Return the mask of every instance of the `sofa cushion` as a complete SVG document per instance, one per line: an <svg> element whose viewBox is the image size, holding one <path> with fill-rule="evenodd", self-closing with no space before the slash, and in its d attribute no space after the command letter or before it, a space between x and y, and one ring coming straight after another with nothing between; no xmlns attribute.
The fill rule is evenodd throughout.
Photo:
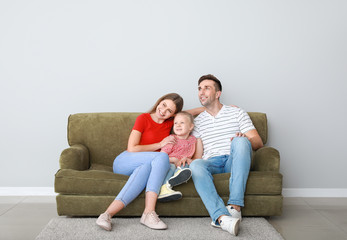
<svg viewBox="0 0 347 240"><path fill-rule="evenodd" d="M66 194L95 195L103 195L116 196L128 180L128 176L114 173L110 171L92 170L80 171L68 169L61 169L56 173L55 184L55 190L57 193ZM249 178L247 184L246 194L263 195L268 195L281 194L282 187L282 176L280 173L270 172L250 172ZM213 175L216 188L220 196L229 196L229 181L230 173L226 173L220 174ZM190 197L200 197L196 191L192 180L189 180L188 183L177 186L174 189L182 192L183 196ZM145 193L141 193L142 197Z"/></svg>

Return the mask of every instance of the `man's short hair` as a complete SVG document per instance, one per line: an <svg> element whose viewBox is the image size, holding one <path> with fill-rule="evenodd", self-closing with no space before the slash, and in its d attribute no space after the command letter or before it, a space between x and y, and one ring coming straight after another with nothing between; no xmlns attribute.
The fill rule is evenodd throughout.
<svg viewBox="0 0 347 240"><path fill-rule="evenodd" d="M222 87L221 83L214 75L210 74L207 75L205 75L201 77L200 78L198 82L198 86L202 81L206 80L210 80L214 81L215 85L214 83L216 91L222 91Z"/></svg>

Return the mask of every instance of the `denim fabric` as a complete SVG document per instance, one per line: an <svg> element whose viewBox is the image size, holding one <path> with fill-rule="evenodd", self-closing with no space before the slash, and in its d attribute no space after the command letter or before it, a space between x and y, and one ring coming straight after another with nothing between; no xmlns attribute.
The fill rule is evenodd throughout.
<svg viewBox="0 0 347 240"><path fill-rule="evenodd" d="M124 204L126 206L138 196L143 190L146 186L146 192L150 191L154 192L158 194L163 181L170 167L169 158L166 153L158 152L129 152L125 151L115 158L113 165L113 169L114 173L126 175L130 176L127 182L115 199L122 201Z"/></svg>
<svg viewBox="0 0 347 240"><path fill-rule="evenodd" d="M163 182L163 184L166 184L168 181L177 171L178 170L175 164L170 164L170 168ZM180 168L182 169L187 168L189 168L189 165L187 164L185 165L183 167L183 164Z"/></svg>
<svg viewBox="0 0 347 240"><path fill-rule="evenodd" d="M244 206L244 195L247 181L250 169L252 153L252 149L250 141L245 137L236 137L231 142L231 146L230 155L224 155L211 158L207 160L199 159L194 160L190 165L192 172L192 177L195 187L211 217L214 222L222 215L230 215L226 208L222 199L217 192L213 182L213 174L224 173L230 172L231 174L229 181L229 187L230 193L228 203L241 206Z"/></svg>

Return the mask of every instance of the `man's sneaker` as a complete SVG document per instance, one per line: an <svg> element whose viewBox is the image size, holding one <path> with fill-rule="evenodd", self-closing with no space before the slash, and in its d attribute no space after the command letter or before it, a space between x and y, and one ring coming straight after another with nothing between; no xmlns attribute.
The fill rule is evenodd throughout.
<svg viewBox="0 0 347 240"><path fill-rule="evenodd" d="M229 205L227 206L226 207L229 213L233 218L237 218L241 220L239 221L242 221L242 218L241 209L240 212L233 208L233 207Z"/></svg>
<svg viewBox="0 0 347 240"><path fill-rule="evenodd" d="M222 216L220 220L220 225L223 230L227 231L231 234L236 236L238 235L240 219L231 217L229 216Z"/></svg>
<svg viewBox="0 0 347 240"><path fill-rule="evenodd" d="M167 225L162 221L160 220L158 216L155 212L156 211L154 211L147 213L148 214L143 213L141 219L140 218L140 223L152 229L158 230L167 229Z"/></svg>
<svg viewBox="0 0 347 240"><path fill-rule="evenodd" d="M177 169L178 169L176 173L168 180L168 182L172 188L173 187L176 186L188 181L190 178L192 174L191 170L188 168L186 168L182 169L178 167Z"/></svg>
<svg viewBox="0 0 347 240"><path fill-rule="evenodd" d="M241 211L239 212L231 206L230 205L226 206L226 207L228 211L231 216L231 217L240 219L240 223L242 220L242 216ZM212 221L211 224L213 227L220 228L221 226Z"/></svg>
<svg viewBox="0 0 347 240"><path fill-rule="evenodd" d="M106 212L102 214L98 217L98 218L96 222L97 225L102 228L108 231L110 231L112 227L111 226L111 219L110 215Z"/></svg>
<svg viewBox="0 0 347 240"><path fill-rule="evenodd" d="M180 199L182 198L182 194L181 192L172 190L170 185L167 183L163 185L162 185L159 196L158 197L158 201L161 202L167 202Z"/></svg>

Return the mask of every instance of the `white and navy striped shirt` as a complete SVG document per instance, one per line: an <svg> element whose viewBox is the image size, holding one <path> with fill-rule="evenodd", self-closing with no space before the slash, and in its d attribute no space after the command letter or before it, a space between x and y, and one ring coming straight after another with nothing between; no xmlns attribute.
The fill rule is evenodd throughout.
<svg viewBox="0 0 347 240"><path fill-rule="evenodd" d="M244 110L240 108L224 105L215 117L211 115L206 111L203 112L196 117L194 121L195 125L193 132L193 135L197 138L201 138L203 145L204 152L202 158L206 159L217 156L226 155L230 154L231 137L234 137L237 132L245 133L255 128L248 114Z"/></svg>

